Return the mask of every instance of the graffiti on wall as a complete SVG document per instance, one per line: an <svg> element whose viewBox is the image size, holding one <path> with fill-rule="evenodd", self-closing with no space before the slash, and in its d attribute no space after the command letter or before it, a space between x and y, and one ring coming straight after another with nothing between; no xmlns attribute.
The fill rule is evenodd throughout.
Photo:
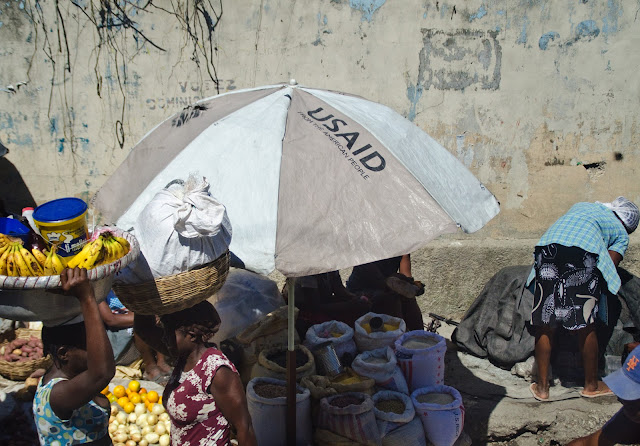
<svg viewBox="0 0 640 446"><path fill-rule="evenodd" d="M450 32L430 29L423 29L423 47L419 55L418 85L423 89L456 90L462 91L469 88L488 90L497 90L500 85L502 56L502 50L497 38L497 32L491 31L479 31L463 30Z"/></svg>
<svg viewBox="0 0 640 446"><path fill-rule="evenodd" d="M178 82L179 92L176 96L164 96L150 97L146 98L145 102L149 110L162 109L181 109L195 103L200 100L220 93L232 91L236 89L235 80L231 79L227 80L219 79L217 85L207 79L201 82L187 82L189 81Z"/></svg>

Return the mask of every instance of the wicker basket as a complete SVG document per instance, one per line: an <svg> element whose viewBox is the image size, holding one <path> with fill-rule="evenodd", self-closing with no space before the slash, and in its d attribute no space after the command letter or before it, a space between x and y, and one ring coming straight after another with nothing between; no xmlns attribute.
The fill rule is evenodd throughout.
<svg viewBox="0 0 640 446"><path fill-rule="evenodd" d="M17 381L22 381L29 377L34 371L41 368L48 369L52 363L52 359L50 355L47 355L46 357L30 361L22 362L11 362L0 359L0 375L10 380ZM40 338L40 330L29 329L25 328L20 328L15 331L15 338L29 339L32 335ZM0 344L0 347L8 345L10 341Z"/></svg>
<svg viewBox="0 0 640 446"><path fill-rule="evenodd" d="M212 262L200 268L134 285L129 285L114 283L113 288L115 293L128 310L144 315L163 315L179 311L190 307L209 298L221 288L227 277L229 269L229 251L227 251Z"/></svg>

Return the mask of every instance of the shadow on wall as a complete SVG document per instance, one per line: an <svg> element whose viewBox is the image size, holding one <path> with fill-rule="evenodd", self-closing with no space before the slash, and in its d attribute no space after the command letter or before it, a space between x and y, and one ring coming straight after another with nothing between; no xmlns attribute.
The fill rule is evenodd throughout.
<svg viewBox="0 0 640 446"><path fill-rule="evenodd" d="M0 142L0 216L6 216L9 214L21 214L22 208L27 207L35 207L36 203L33 197L16 167L7 159L3 155L8 151Z"/></svg>

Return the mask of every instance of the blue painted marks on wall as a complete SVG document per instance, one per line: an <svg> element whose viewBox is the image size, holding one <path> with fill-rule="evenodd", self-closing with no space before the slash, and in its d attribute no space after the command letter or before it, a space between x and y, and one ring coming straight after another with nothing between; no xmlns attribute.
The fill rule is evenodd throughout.
<svg viewBox="0 0 640 446"><path fill-rule="evenodd" d="M416 108L417 104L421 97L423 92L423 88L422 85L414 86L410 85L407 89L407 96L411 104L407 118L411 121L414 121L416 114Z"/></svg>
<svg viewBox="0 0 640 446"><path fill-rule="evenodd" d="M64 151L64 144L65 140L64 138L60 138L58 141L59 143L57 149L58 153L63 153Z"/></svg>
<svg viewBox="0 0 640 446"><path fill-rule="evenodd" d="M603 19L602 33L607 36L618 31L618 17L621 17L623 13L623 9L621 5L618 5L615 0L608 0L607 5L607 15Z"/></svg>
<svg viewBox="0 0 640 446"><path fill-rule="evenodd" d="M480 19L486 15L487 15L487 11L484 5L484 4L480 6L480 7L477 11L477 12L471 15L469 19L470 22L472 22L476 19Z"/></svg>
<svg viewBox="0 0 640 446"><path fill-rule="evenodd" d="M527 29L529 24L529 20L527 16L525 15L522 20L522 28L519 36L517 40L516 41L517 44L521 44L526 45L527 41Z"/></svg>
<svg viewBox="0 0 640 446"><path fill-rule="evenodd" d="M541 50L546 50L548 47L549 41L554 41L560 37L559 33L558 33L554 31L551 31L546 33L540 37L538 45Z"/></svg>
<svg viewBox="0 0 640 446"><path fill-rule="evenodd" d="M320 12L317 14L318 24L321 25L325 25L325 27L328 23L328 19L326 15L323 16Z"/></svg>
<svg viewBox="0 0 640 446"><path fill-rule="evenodd" d="M349 4L351 8L362 11L363 15L361 21L367 20L370 23L374 12L385 4L387 0L349 0Z"/></svg>
<svg viewBox="0 0 640 446"><path fill-rule="evenodd" d="M13 129L14 127L14 123L12 115L9 113L1 113L0 116L0 130L9 129Z"/></svg>
<svg viewBox="0 0 640 446"><path fill-rule="evenodd" d="M594 20L588 20L582 22L577 25L576 30L576 35L575 40L584 40L589 41L598 36L600 31L596 24Z"/></svg>
<svg viewBox="0 0 640 446"><path fill-rule="evenodd" d="M57 120L54 116L50 120L50 134L52 135L57 134L58 131Z"/></svg>
<svg viewBox="0 0 640 446"><path fill-rule="evenodd" d="M90 147L89 144L89 140L90 139L86 138L79 137L75 139L80 142L80 146L83 151L88 151Z"/></svg>

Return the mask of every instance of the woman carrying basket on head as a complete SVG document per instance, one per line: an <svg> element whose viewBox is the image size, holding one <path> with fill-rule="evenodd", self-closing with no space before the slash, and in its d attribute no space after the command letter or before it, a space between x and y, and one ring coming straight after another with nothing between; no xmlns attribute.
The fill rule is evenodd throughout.
<svg viewBox="0 0 640 446"><path fill-rule="evenodd" d="M115 365L112 349L102 322L92 287L87 277L87 269L76 268L63 270L60 277L62 289L75 295L80 302L84 322L75 324L43 328L42 337L45 353L52 354L53 364L46 372L39 382L33 404L34 417L41 445L68 445L86 443L98 445L111 445L111 440L108 434L108 422L110 414L110 404L106 397L100 393L109 383L115 373Z"/></svg>
<svg viewBox="0 0 640 446"><path fill-rule="evenodd" d="M230 445L231 425L235 428L239 446L256 446L257 442L251 421L244 389L236 368L216 346L207 342L218 331L221 321L217 312L211 303L204 301L195 306L161 317L166 344L177 353L178 358L176 366L163 394L163 402L171 420L171 440L173 445L178 446L185 444L197 445L202 444L221 446Z"/></svg>

